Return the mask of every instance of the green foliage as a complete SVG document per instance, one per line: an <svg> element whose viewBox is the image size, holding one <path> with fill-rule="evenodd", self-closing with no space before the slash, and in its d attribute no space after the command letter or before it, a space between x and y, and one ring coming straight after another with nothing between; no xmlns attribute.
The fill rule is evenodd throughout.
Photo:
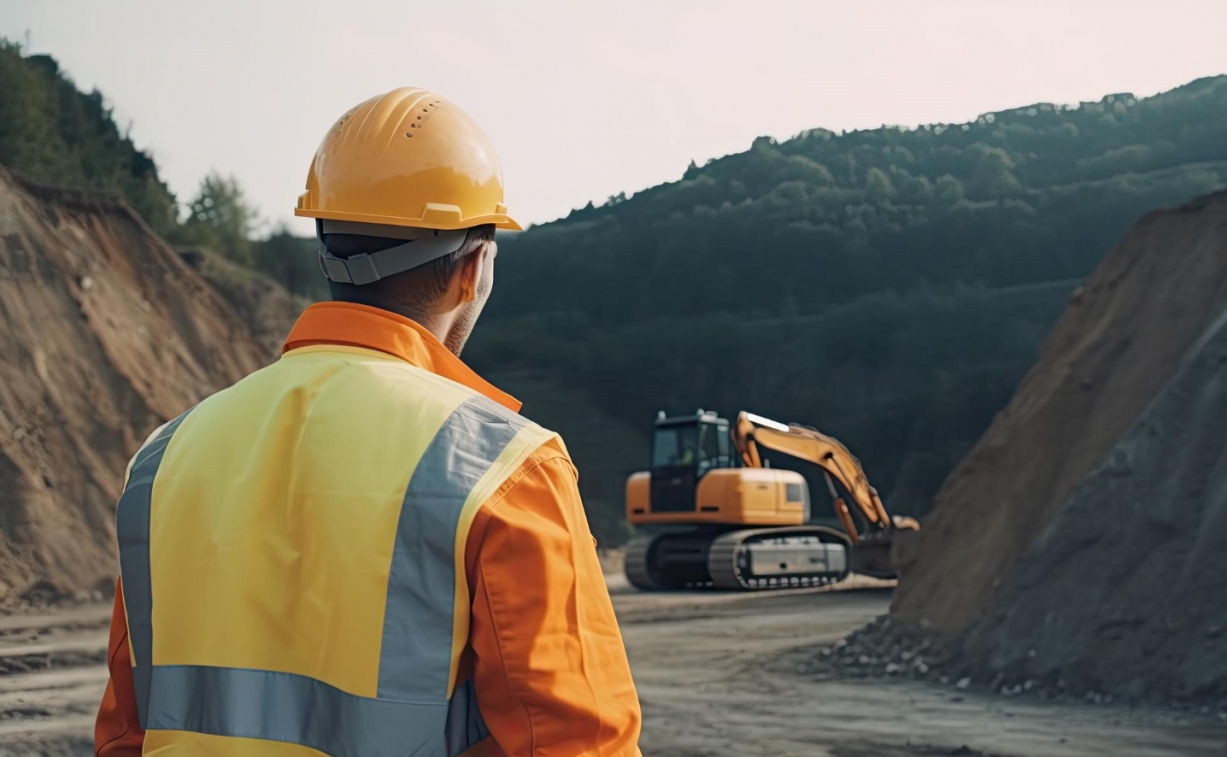
<svg viewBox="0 0 1227 757"><path fill-rule="evenodd" d="M934 187L934 197L939 207L948 210L963 200L965 196L964 188L959 180L950 174L946 174L938 178Z"/></svg>
<svg viewBox="0 0 1227 757"><path fill-rule="evenodd" d="M279 226L266 239L254 242L254 267L287 289L290 293L313 300L323 300L329 297L327 281L321 274L317 257L316 239L294 236L283 226Z"/></svg>
<svg viewBox="0 0 1227 757"><path fill-rule="evenodd" d="M975 440L989 418L1005 404L1021 374L1033 363L1036 344L1059 314L1076 280L1004 290L965 286L944 294L922 285L902 296L891 290L875 293L815 315L797 316L785 301L780 315L742 319L728 312L674 318L666 321L628 319L625 324L598 331L584 312L530 314L496 324L482 323L470 346L471 358L479 368L532 367L585 390L612 417L638 424L646 460L647 433L656 409L680 414L701 406L731 414L743 409L813 425L848 442L865 462L874 484L895 495L891 506L902 513L925 513L929 496ZM592 415L558 420L561 432L586 433L589 425L606 422ZM598 462L582 472L587 479L603 476ZM529 404L526 413L552 412ZM810 484L820 492L824 484L815 477ZM553 397L537 397L538 402L553 403Z"/></svg>
<svg viewBox="0 0 1227 757"><path fill-rule="evenodd" d="M136 149L126 134L121 134L97 89L89 94L78 91L50 56L22 56L20 47L0 37L0 163L35 181L51 185L103 191L122 196L156 232L167 234L176 224L176 200L160 177L150 155Z"/></svg>
<svg viewBox="0 0 1227 757"><path fill-rule="evenodd" d="M175 241L206 246L220 253L231 261L251 267L255 265L255 251L251 239L259 215L247 200L236 179L232 177L223 177L213 171L203 179L197 194L190 203L188 217L175 234Z"/></svg>
<svg viewBox="0 0 1227 757"><path fill-rule="evenodd" d="M1022 188L1014 174L1015 163L1004 149L997 147L988 147L976 144L975 151L978 156L976 163L975 180L979 194L985 197L1002 197L1019 193Z"/></svg>
<svg viewBox="0 0 1227 757"><path fill-rule="evenodd" d="M1118 94L1071 108L1042 104L983 116L970 124L878 129L843 134L815 129L783 142L760 136L748 151L687 168L684 178L502 239L496 293L466 355L480 370L522 365L565 379L613 417L640 427L645 452L654 411L685 412L701 406L732 412L743 408L820 427L842 438L861 456L873 481L896 510L921 514L941 481L1009 397L1071 292L1141 213L1223 187L1227 169L1227 77L1215 77L1144 100ZM612 486L624 472L598 463L583 471L588 486ZM586 415L557 424L564 436L601 420Z"/></svg>
<svg viewBox="0 0 1227 757"><path fill-rule="evenodd" d="M875 167L867 171L865 186L865 198L871 205L885 205L889 203L894 192L892 184L886 173L879 168Z"/></svg>

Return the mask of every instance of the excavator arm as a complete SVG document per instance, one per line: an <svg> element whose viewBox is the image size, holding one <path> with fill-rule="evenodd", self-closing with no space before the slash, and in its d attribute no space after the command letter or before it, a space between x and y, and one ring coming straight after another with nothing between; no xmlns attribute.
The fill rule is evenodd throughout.
<svg viewBox="0 0 1227 757"><path fill-rule="evenodd" d="M888 515L876 491L870 484L857 458L838 440L811 429L795 425L788 425L743 411L739 415L732 431L733 441L747 467L764 467L759 451L759 446L815 464L823 470L838 515L853 544L858 543L860 537L846 505L835 489L832 479L838 480L853 502L874 530L883 531L894 528L919 530L919 523L911 518Z"/></svg>

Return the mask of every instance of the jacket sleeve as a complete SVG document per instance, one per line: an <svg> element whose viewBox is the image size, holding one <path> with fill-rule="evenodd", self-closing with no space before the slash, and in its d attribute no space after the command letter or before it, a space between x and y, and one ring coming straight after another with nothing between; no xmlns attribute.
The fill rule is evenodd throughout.
<svg viewBox="0 0 1227 757"><path fill-rule="evenodd" d="M142 754L144 733L140 725L133 681L125 611L121 582L117 581L116 594L108 646L108 664L110 675L96 722L95 735L95 754L99 757L138 757Z"/></svg>
<svg viewBox="0 0 1227 757"><path fill-rule="evenodd" d="M627 757L639 756L640 709L622 639L580 499L575 469L565 455L543 456L538 452L507 484L501 497L496 493L475 519L474 530L480 529L473 568L473 600L470 639L478 704L498 750L508 757L544 755Z"/></svg>

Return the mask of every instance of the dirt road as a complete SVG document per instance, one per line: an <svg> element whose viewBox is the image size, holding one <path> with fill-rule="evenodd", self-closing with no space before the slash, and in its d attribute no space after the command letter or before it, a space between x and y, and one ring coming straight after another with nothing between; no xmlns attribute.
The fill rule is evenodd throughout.
<svg viewBox="0 0 1227 757"><path fill-rule="evenodd" d="M835 641L888 609L890 589L811 591L772 596L617 593L615 598L644 710L643 752L650 757L756 757L911 757L917 755L985 755L1019 757L1125 757L1216 756L1227 755L1227 727L1213 720L1105 706L1069 705L970 694L961 690L902 682L886 684L868 681L822 682L800 672L810 648Z"/></svg>
<svg viewBox="0 0 1227 757"><path fill-rule="evenodd" d="M888 609L889 589L806 590L767 596L708 593L641 594L610 582L646 714L642 746L646 757L767 757L913 757L919 755L985 755L1017 757L1220 757L1227 753L1227 727L1214 720L1104 706L1066 705L974 695L955 689L907 683L824 682L800 672L809 648L836 640ZM0 755L90 755L92 718L105 681L103 654L108 608L94 605L42 616L0 616Z"/></svg>

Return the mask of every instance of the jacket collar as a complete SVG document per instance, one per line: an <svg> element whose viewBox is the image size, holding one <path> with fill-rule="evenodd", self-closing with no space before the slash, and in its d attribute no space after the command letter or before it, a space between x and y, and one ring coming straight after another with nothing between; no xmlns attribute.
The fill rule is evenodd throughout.
<svg viewBox="0 0 1227 757"><path fill-rule="evenodd" d="M484 380L452 353L429 331L412 320L389 311L358 304L342 302L324 302L311 305L298 318L283 346L283 354L304 347L323 344L336 344L376 350L403 360L415 366L459 383L516 412L520 409L521 403Z"/></svg>

